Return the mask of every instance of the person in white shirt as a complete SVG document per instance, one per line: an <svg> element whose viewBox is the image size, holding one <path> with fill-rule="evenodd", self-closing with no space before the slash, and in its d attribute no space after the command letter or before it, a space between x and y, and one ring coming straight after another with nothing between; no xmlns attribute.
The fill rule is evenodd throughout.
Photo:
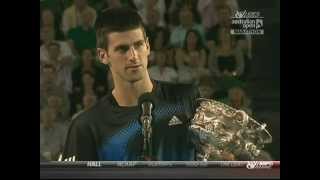
<svg viewBox="0 0 320 180"><path fill-rule="evenodd" d="M133 2L135 5L139 14L141 17L143 21L143 22L147 24L147 14L151 12L149 11L153 11L155 10L159 12L159 19L158 26L162 26L163 27L166 25L164 15L165 17L165 12L166 10L165 5L165 1L163 0L133 0Z"/></svg>
<svg viewBox="0 0 320 180"><path fill-rule="evenodd" d="M167 66L166 63L167 59L167 55L165 50L157 50L159 51L155 51L155 63L157 63L149 68L148 69L149 73L152 79L156 80L169 82L176 83L178 79L178 75L175 69L172 68Z"/></svg>
<svg viewBox="0 0 320 180"><path fill-rule="evenodd" d="M73 61L75 58L75 56L72 51L68 43L64 41L59 41L55 39L55 36L54 29L48 26L44 26L41 28L40 37L43 42L43 43L40 47L40 63L48 62L49 60L49 56L48 49L49 45L51 42L55 42L58 43L61 48L61 52L58 58L59 59L64 59L68 61Z"/></svg>
<svg viewBox="0 0 320 180"><path fill-rule="evenodd" d="M60 49L62 49L59 43L53 42L51 42L48 46L48 60L44 63L50 63L54 65L56 69L57 75L57 84L62 87L63 87L64 91L69 94L72 92L72 78L71 74L72 68L72 62L70 62L70 60L62 58L63 59L59 58L62 50Z"/></svg>

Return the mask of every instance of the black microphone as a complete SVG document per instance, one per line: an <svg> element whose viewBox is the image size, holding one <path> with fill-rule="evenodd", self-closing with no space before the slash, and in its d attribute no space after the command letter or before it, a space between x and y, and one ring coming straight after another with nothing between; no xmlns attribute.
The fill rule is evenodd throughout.
<svg viewBox="0 0 320 180"><path fill-rule="evenodd" d="M154 101L155 103L154 96L153 97L152 93L143 93L139 98L138 102L141 109L140 123L142 127L142 131L144 138L142 157L143 160L152 160L152 111L154 108Z"/></svg>

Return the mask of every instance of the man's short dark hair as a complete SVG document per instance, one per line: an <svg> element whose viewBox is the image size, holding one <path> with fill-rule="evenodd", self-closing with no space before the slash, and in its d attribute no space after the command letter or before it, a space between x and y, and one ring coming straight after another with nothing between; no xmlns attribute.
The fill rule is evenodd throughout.
<svg viewBox="0 0 320 180"><path fill-rule="evenodd" d="M98 17L96 22L97 40L97 48L107 49L108 45L108 41L107 36L112 32L122 32L135 29L140 27L142 30L145 35L145 32L144 27L142 19L139 15L134 9L126 7L122 7L118 8L111 8L107 9L101 13Z"/></svg>

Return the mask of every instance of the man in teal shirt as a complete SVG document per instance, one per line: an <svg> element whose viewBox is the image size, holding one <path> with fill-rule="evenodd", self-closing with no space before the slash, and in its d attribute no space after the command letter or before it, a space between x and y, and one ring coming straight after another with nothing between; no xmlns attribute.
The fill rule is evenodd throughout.
<svg viewBox="0 0 320 180"><path fill-rule="evenodd" d="M82 25L72 29L68 32L68 38L72 40L74 45L76 49L79 54L81 53L83 49L95 49L96 47L96 32L94 28L92 27L93 15L90 11L85 11L82 13L83 23Z"/></svg>

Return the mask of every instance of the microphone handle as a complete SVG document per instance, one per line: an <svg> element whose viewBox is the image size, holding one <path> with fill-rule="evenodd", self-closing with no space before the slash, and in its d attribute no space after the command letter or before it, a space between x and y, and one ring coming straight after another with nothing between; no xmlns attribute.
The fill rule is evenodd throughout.
<svg viewBox="0 0 320 180"><path fill-rule="evenodd" d="M152 154L152 129L151 124L152 120L152 116L150 116L146 115L141 117L142 126L143 138L144 138L143 142L143 147L142 158L145 160L151 160Z"/></svg>

